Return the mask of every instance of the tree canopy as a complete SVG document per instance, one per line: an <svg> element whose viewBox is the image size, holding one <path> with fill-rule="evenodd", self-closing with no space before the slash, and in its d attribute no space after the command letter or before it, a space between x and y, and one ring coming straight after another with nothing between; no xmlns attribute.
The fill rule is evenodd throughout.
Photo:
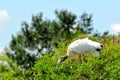
<svg viewBox="0 0 120 80"><path fill-rule="evenodd" d="M83 13L79 18L81 19L77 19L78 16L73 13L66 10L57 11L57 9L55 12L56 18L55 20L43 19L43 13L40 13L36 15L33 15L32 18L31 23L28 23L24 21L21 25L22 27L18 34L15 36L13 35L9 46L9 50L7 51L7 55L12 59L19 65L21 65L26 69L31 67L37 59L38 57L42 55L46 52L49 52L54 51L54 50L57 46L59 42L65 41L65 40L73 38L77 34L81 35L82 34L89 34L94 29L91 27L92 23L92 15L88 15L87 13Z"/></svg>

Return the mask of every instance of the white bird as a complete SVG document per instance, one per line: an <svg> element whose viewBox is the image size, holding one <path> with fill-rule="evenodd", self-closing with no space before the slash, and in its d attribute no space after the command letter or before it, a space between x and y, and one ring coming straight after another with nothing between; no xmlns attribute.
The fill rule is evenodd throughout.
<svg viewBox="0 0 120 80"><path fill-rule="evenodd" d="M98 57L100 52L103 47L103 45L102 44L95 41L93 41L87 38L83 38L85 39L79 39L73 42L68 46L67 53L66 55L59 58L56 66L57 68L60 64L60 63L67 59L67 58L72 57L74 56L72 55L78 54L76 55L81 55L83 53L90 51L95 51L95 56L97 56Z"/></svg>

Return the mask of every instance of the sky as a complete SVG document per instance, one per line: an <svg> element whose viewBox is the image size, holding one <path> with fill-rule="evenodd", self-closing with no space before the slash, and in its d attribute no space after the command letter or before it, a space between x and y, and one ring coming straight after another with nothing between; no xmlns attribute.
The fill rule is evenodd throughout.
<svg viewBox="0 0 120 80"><path fill-rule="evenodd" d="M0 3L0 51L3 50L3 47L8 46L10 42L11 38L12 35L16 35L21 29L21 22L23 21L30 22L31 20L32 15L35 15L41 12L43 13L43 18L48 19L56 19L54 12L56 10L61 11L59 10L65 9L76 14L78 16L79 16L84 12L88 13L93 15L93 19L92 26L94 29L94 30L98 30L98 32L101 32L108 31L112 34L119 32L120 32L120 0L74 0L76 1L70 0L34 0L1 0Z"/></svg>

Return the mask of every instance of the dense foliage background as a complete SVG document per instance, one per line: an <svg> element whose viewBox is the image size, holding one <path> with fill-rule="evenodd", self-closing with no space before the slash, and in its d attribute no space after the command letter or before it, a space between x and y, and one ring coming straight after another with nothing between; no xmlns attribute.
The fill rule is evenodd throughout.
<svg viewBox="0 0 120 80"><path fill-rule="evenodd" d="M24 80L22 79L29 80L78 80L83 79L81 80L89 79L93 80L98 79L111 79L116 80L120 79L119 74L120 76L120 66L119 68L120 62L120 44L120 37L118 36L114 36L110 35L108 31L106 31L102 33L95 31L93 27L92 26L92 16L91 14L83 13L82 15L78 15L78 16L73 13L66 10L56 11L58 10L55 11L56 19L52 20L48 19L43 19L43 14L41 13L32 16L32 18L31 23L23 22L22 23L22 27L20 31L16 35L12 35L12 39L8 47L7 46L4 53L0 58L0 62L1 60L0 67L0 79L11 79ZM102 50L99 58L94 57L91 53L82 55L82 63L76 62L78 61L73 61L69 59L65 61L57 68L56 69L56 64L59 57L64 55L66 53L68 45L73 41L77 39L84 38L88 37L91 39L99 42L103 44L104 45L104 49Z"/></svg>

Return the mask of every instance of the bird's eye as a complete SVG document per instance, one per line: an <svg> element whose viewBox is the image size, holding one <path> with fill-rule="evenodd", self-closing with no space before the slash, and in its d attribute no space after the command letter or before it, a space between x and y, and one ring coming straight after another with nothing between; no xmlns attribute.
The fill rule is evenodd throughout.
<svg viewBox="0 0 120 80"><path fill-rule="evenodd" d="M103 47L102 43L101 45L100 45L102 49Z"/></svg>

